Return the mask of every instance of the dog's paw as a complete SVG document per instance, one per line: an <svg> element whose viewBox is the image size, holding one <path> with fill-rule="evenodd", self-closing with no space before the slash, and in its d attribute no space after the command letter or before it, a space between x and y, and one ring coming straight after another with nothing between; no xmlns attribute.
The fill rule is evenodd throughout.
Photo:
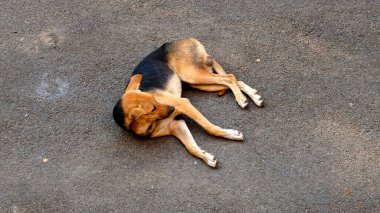
<svg viewBox="0 0 380 213"><path fill-rule="evenodd" d="M227 131L227 136L226 134L225 138L233 140L244 140L244 137L242 133L236 130L230 129L225 130Z"/></svg>
<svg viewBox="0 0 380 213"><path fill-rule="evenodd" d="M247 98L243 97L245 98L241 99L237 100L237 101L241 108L242 107L243 109L246 108L249 102L248 102Z"/></svg>
<svg viewBox="0 0 380 213"><path fill-rule="evenodd" d="M264 102L261 97L261 96L255 93L252 97L252 99L256 105L260 107L264 106Z"/></svg>
<svg viewBox="0 0 380 213"><path fill-rule="evenodd" d="M216 167L217 161L214 155L213 155L209 153L205 152L205 157L206 157L205 161L208 165L212 167Z"/></svg>

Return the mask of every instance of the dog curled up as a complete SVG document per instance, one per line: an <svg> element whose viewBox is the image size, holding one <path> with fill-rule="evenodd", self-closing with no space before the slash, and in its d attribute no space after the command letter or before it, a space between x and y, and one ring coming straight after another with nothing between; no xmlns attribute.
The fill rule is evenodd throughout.
<svg viewBox="0 0 380 213"><path fill-rule="evenodd" d="M248 102L246 97L243 92L250 97L257 106L263 106L263 101L257 91L241 81L237 81L234 75L226 73L219 63L210 56L206 51L203 45L197 40L193 38L188 38L163 44L163 45L144 58L137 66L134 70L124 93L113 109L113 116L117 124L124 129L133 132L138 135L152 138L170 135L177 137L191 154L203 160L211 167L215 167L217 163L216 158L211 154L201 149L196 143L184 120L177 120L176 116L182 114L186 115L195 121L209 133L213 135L233 140L243 140L244 138L242 133L236 130L222 128L210 122L192 105L188 99L181 97L182 89L182 82L188 83L191 87L208 92L217 92L221 96L228 90L232 91L238 104L243 108L247 107Z"/></svg>

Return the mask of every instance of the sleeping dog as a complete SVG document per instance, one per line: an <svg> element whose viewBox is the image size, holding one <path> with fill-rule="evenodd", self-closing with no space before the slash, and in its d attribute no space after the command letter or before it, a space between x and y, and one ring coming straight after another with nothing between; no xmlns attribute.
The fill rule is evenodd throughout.
<svg viewBox="0 0 380 213"><path fill-rule="evenodd" d="M113 116L117 124L125 130L131 131L140 136L147 136L153 138L162 136L173 135L179 139L190 153L206 162L210 167L215 167L217 163L216 158L211 154L201 149L196 143L184 120L176 119L177 115L183 114L189 117L195 121L209 133L213 135L233 140L243 140L244 138L242 133L236 130L222 128L210 122L192 105L188 99L181 97L182 89L182 82L188 83L191 87L209 92L217 92L221 96L228 90L232 91L238 104L244 109L248 103L246 96L242 92L248 95L254 102L258 106L263 106L263 101L257 91L241 81L237 81L234 75L226 73L219 63L210 56L206 51L203 45L197 40L193 38L188 38L163 44L163 45L151 53L142 60L133 71L131 78L122 96L113 109Z"/></svg>

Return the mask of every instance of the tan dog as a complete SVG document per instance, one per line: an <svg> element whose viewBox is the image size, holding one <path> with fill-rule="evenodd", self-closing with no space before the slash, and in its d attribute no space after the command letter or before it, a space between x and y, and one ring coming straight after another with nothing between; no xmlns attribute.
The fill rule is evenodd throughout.
<svg viewBox="0 0 380 213"><path fill-rule="evenodd" d="M217 161L213 155L204 151L197 145L188 128L184 120L176 120L175 117L180 114L186 115L195 121L209 133L213 135L235 140L243 140L243 134L237 130L229 129L224 129L211 123L192 105L188 99L181 97L182 89L181 81L189 83L191 87L210 92L218 92L221 96L228 88L232 91L238 104L243 108L247 107L248 102L246 97L242 92L246 93L254 102L258 106L263 106L263 102L255 89L250 87L241 81L237 81L234 75L225 73L224 69L207 53L203 45L197 39L189 38L168 43L166 43L143 59L135 69L128 85L123 95L114 108L113 113L114 118L118 125L141 136L147 136L152 138L169 135L174 135L180 140L191 154L200 158L212 167L216 166Z"/></svg>

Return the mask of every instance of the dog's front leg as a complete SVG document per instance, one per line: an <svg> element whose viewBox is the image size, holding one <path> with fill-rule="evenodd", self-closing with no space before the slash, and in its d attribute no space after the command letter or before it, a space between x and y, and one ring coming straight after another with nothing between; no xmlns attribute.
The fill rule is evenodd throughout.
<svg viewBox="0 0 380 213"><path fill-rule="evenodd" d="M216 136L222 137L233 140L243 140L244 138L242 133L236 130L230 129L224 129L212 123L206 118L192 105L188 99L184 98L180 98L168 96L164 96L166 97L157 97L156 99L160 102L171 105L175 107L175 114L182 114L186 115L195 121L200 125L209 133Z"/></svg>
<svg viewBox="0 0 380 213"><path fill-rule="evenodd" d="M170 117L169 119L165 119L161 121L158 125L156 129L158 129L150 136L153 137L158 137L168 135L173 135L177 137L191 154L201 159L206 162L209 166L214 167L216 166L217 161L213 155L202 150L196 143L193 137L184 120L172 120Z"/></svg>

